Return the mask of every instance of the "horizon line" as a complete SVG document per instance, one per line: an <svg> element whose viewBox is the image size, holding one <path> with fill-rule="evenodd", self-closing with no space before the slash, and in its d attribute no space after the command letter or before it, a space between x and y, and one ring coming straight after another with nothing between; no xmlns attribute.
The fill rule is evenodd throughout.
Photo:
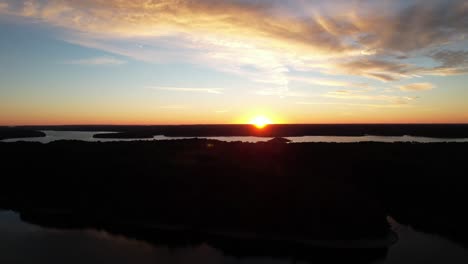
<svg viewBox="0 0 468 264"><path fill-rule="evenodd" d="M63 127L84 126L88 127L99 126L139 126L143 127L160 126L241 126L254 125L247 123L204 123L196 123L192 124L43 124L39 125L37 124L31 125L27 124L15 125L0 125L0 127ZM432 123L421 123L413 122L411 123L280 123L268 124L268 126L287 125L468 125L468 123L440 123L436 122Z"/></svg>

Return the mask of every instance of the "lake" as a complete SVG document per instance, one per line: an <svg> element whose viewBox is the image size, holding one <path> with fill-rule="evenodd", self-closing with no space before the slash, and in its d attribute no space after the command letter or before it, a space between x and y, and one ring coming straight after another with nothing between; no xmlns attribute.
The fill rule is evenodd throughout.
<svg viewBox="0 0 468 264"><path fill-rule="evenodd" d="M146 242L111 234L105 231L90 229L81 230L77 229L73 230L46 228L23 222L17 213L10 211L0 211L0 263L4 264L17 263L85 263L89 264L98 263L181 263L247 263L252 264L275 263L310 263L303 261L294 262L292 258L256 257L238 257L228 256L220 250L206 244L178 248L167 245L154 245ZM388 249L387 256L371 263L380 264L450 263L454 264L468 263L468 250L460 245L438 236L419 232L391 221L393 228L399 235L399 241Z"/></svg>
<svg viewBox="0 0 468 264"><path fill-rule="evenodd" d="M332 142L343 143L366 142L385 142L389 143L398 142L438 143L445 142L468 142L468 138L431 138L427 137L399 136L395 137L391 136L379 136L368 135L359 137L351 136L314 136L292 137L286 137L294 143L311 142ZM125 141L142 140L146 141L159 140L167 140L188 139L194 137L168 137L161 135L154 136L153 138L141 139L111 139L93 138L93 135L101 133L111 133L109 132L101 131L97 132L79 131L43 131L46 135L45 137L21 138L3 140L3 142L13 142L22 141L48 143L53 141L62 140L78 140L94 142L102 142ZM259 137L247 136L245 137L198 137L201 138L214 139L229 142L235 141L250 142L264 142L273 139L268 137Z"/></svg>

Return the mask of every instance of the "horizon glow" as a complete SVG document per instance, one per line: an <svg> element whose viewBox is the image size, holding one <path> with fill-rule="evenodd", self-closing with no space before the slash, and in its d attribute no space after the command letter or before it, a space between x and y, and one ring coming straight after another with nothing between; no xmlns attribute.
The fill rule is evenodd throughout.
<svg viewBox="0 0 468 264"><path fill-rule="evenodd" d="M191 1L185 0L134 1L116 0L34 0L26 1L0 0L0 125L135 124L247 124L261 115L273 123L468 123L468 3L462 0L390 1L350 1L208 0Z"/></svg>

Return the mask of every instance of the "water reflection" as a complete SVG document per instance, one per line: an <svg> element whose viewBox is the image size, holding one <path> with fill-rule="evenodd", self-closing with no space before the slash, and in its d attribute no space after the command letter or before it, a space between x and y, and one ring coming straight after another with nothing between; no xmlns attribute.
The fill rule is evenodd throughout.
<svg viewBox="0 0 468 264"><path fill-rule="evenodd" d="M376 136L368 135L366 136L351 137L341 136L315 136L289 137L286 138L296 143L309 142L333 142L342 143L365 142L385 142L389 143L400 142L439 143L437 142L468 142L468 138L459 138L451 139L405 136L392 137L390 136ZM42 131L47 135L44 137L22 138L2 140L5 142L11 142L22 141L47 143L58 140L78 140L94 142L130 141L136 140L134 139L115 139L93 138L93 135L101 133L111 133L113 132L97 131L93 132L83 131ZM243 136L245 137L199 137L202 138L212 139L229 142L238 141L255 143L256 142L265 142L273 138L265 137ZM188 139L194 137L168 137L161 135L157 135L152 138L138 139L139 140L149 141L156 140L167 140Z"/></svg>
<svg viewBox="0 0 468 264"><path fill-rule="evenodd" d="M468 249L451 241L439 236L416 231L410 227L398 225L397 223L393 223L394 230L399 234L399 242L390 248L387 259L381 263L389 264L408 263L416 263L435 264L444 263L457 264L468 263Z"/></svg>
<svg viewBox="0 0 468 264"><path fill-rule="evenodd" d="M177 248L161 245L155 245L117 235L112 235L107 232L89 229L83 230L61 230L41 227L25 223L21 221L18 214L9 211L5 212L0 211L0 263L137 263L248 263L252 264L265 263L313 263L302 261L296 261L290 258L256 257L237 257L229 256L222 251L205 244ZM391 247L385 260L371 262L380 264L385 263L468 263L468 250L454 243L440 237L419 232L405 226L397 226L396 230L400 237L400 241ZM329 260L320 263L329 263Z"/></svg>
<svg viewBox="0 0 468 264"><path fill-rule="evenodd" d="M357 249L350 250L342 249L329 249L313 250L308 253L308 262L300 258L304 256L288 255L276 256L276 248L269 248L259 244L260 251L247 250L244 244L236 242L223 241L195 244L179 241L177 246L173 242L174 238L168 238L169 243L161 244L166 238L155 237L156 243L148 243L117 235L112 235L106 232L88 229L82 230L62 230L47 228L43 228L22 222L17 214L10 212L2 212L0 216L0 250L6 254L0 254L0 263L84 263L219 263L249 263L253 264L264 263L310 263L318 261L322 263L335 263L350 259L357 260L361 263L368 263L383 256L382 249L377 250Z"/></svg>
<svg viewBox="0 0 468 264"><path fill-rule="evenodd" d="M153 246L145 242L129 239L122 236L111 235L104 231L88 230L62 230L43 228L22 222L17 214L12 212L0 212L0 263L91 263L200 263L292 263L288 260L277 260L269 258L264 258L240 260L234 257L223 256L222 252L205 244L196 246L176 249L165 246Z"/></svg>

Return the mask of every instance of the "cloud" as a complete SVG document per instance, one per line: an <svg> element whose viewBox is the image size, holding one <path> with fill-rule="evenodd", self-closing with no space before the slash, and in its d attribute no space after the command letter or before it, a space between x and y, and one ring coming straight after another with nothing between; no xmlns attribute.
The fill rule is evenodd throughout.
<svg viewBox="0 0 468 264"><path fill-rule="evenodd" d="M468 67L465 62L461 62L461 59L457 61L454 59L447 57L443 58L439 55L441 60L445 60L444 65L433 67L427 67L406 63L402 63L398 61L389 59L367 58L362 58L352 59L346 62L336 63L334 71L339 73L366 77L386 82L391 82L403 79L409 79L426 75L445 76L468 74ZM332 73L332 71L328 71L328 73Z"/></svg>
<svg viewBox="0 0 468 264"><path fill-rule="evenodd" d="M420 68L416 66L392 61L377 59L362 59L358 60L355 60L338 64L337 69L349 74L365 76L383 81L393 81L413 75L419 72Z"/></svg>
<svg viewBox="0 0 468 264"><path fill-rule="evenodd" d="M347 100L366 101L384 101L396 105L404 105L408 104L413 101L419 98L417 97L413 97L393 96L377 94L366 94L361 91L351 90L340 90L336 91L330 92L324 94L323 97L337 99Z"/></svg>
<svg viewBox="0 0 468 264"><path fill-rule="evenodd" d="M95 57L93 58L83 59L66 61L65 64L82 65L92 65L96 66L103 65L112 66L121 65L126 63L126 61L121 60L111 57Z"/></svg>
<svg viewBox="0 0 468 264"><path fill-rule="evenodd" d="M456 51L450 50L440 50L438 51L433 53L429 56L431 57L435 60L442 63L442 67L468 66L468 51L460 50Z"/></svg>
<svg viewBox="0 0 468 264"><path fill-rule="evenodd" d="M330 78L314 78L310 77L294 76L290 76L287 78L291 81L293 81L300 82L315 85L321 86L338 87L347 87L364 88L368 88L368 85L365 83L356 83L344 81L335 80Z"/></svg>
<svg viewBox="0 0 468 264"><path fill-rule="evenodd" d="M280 92L275 89L270 89L266 88L268 89L261 89L254 91L254 94L264 96L278 96L282 98L287 97L295 97L306 98L317 97L317 95L309 93L299 92L292 91Z"/></svg>
<svg viewBox="0 0 468 264"><path fill-rule="evenodd" d="M395 11L389 10L370 17L370 19L359 19L365 23L361 28L367 33L362 35L359 41L371 49L375 49L381 51L395 51L404 53L434 47L439 47L450 42L460 40L465 38L468 32L468 21L466 18L468 14L468 4L464 1L437 1L429 0L427 1L408 1L407 7L396 7Z"/></svg>
<svg viewBox="0 0 468 264"><path fill-rule="evenodd" d="M459 60L457 54L432 53L454 43L466 46L468 31L468 5L466 1L418 0L403 3L398 1L331 1L327 3L320 1L258 1L250 2L238 0L162 0L158 1L134 0L97 0L93 1L55 0L48 1L38 0L22 1L0 0L3 7L0 12L15 16L38 20L63 29L62 37L72 43L94 48L148 62L177 61L210 67L216 70L236 74L257 83L270 85L280 97L288 92L290 80L287 76L291 69L308 72L320 72L331 75L341 74L369 78L387 82L423 75L451 75L468 73L467 65ZM433 68L401 61L420 56L431 56L443 64ZM332 82L321 82L316 85L334 86Z"/></svg>
<svg viewBox="0 0 468 264"><path fill-rule="evenodd" d="M425 91L434 89L435 87L433 84L429 83L414 83L410 84L404 85L399 86L400 90L405 91Z"/></svg>
<svg viewBox="0 0 468 264"><path fill-rule="evenodd" d="M422 71L421 72L422 75L426 75L445 76L460 75L464 75L468 74L468 67L455 68L453 67L437 67L430 69L426 69Z"/></svg>
<svg viewBox="0 0 468 264"><path fill-rule="evenodd" d="M153 87L148 87L151 89L168 91L175 92L187 92L204 93L217 94L221 94L223 90L222 88L195 88L177 87L173 87L155 86L151 86Z"/></svg>
<svg viewBox="0 0 468 264"><path fill-rule="evenodd" d="M251 4L247 2L220 0L207 0L191 1L187 0L133 1L112 0L80 1L69 0L53 1L30 1L15 1L15 7L11 11L20 15L34 17L59 26L78 30L82 32L96 33L105 35L125 37L146 36L163 36L188 33L196 35L200 34L207 35L213 34L221 36L226 35L261 35L264 40L273 41L273 45L281 46L293 42L306 47L312 47L326 51L332 51L336 52L345 50L347 45L340 40L324 30L318 22L290 18L286 16L274 16L273 11L274 7L265 3Z"/></svg>
<svg viewBox="0 0 468 264"><path fill-rule="evenodd" d="M333 102L306 102L302 101L300 102L296 102L296 104L301 105L318 105L339 106L354 107L375 108L394 108L409 107L412 105L404 104L393 103L375 104L355 103L345 103L341 102L337 103Z"/></svg>

